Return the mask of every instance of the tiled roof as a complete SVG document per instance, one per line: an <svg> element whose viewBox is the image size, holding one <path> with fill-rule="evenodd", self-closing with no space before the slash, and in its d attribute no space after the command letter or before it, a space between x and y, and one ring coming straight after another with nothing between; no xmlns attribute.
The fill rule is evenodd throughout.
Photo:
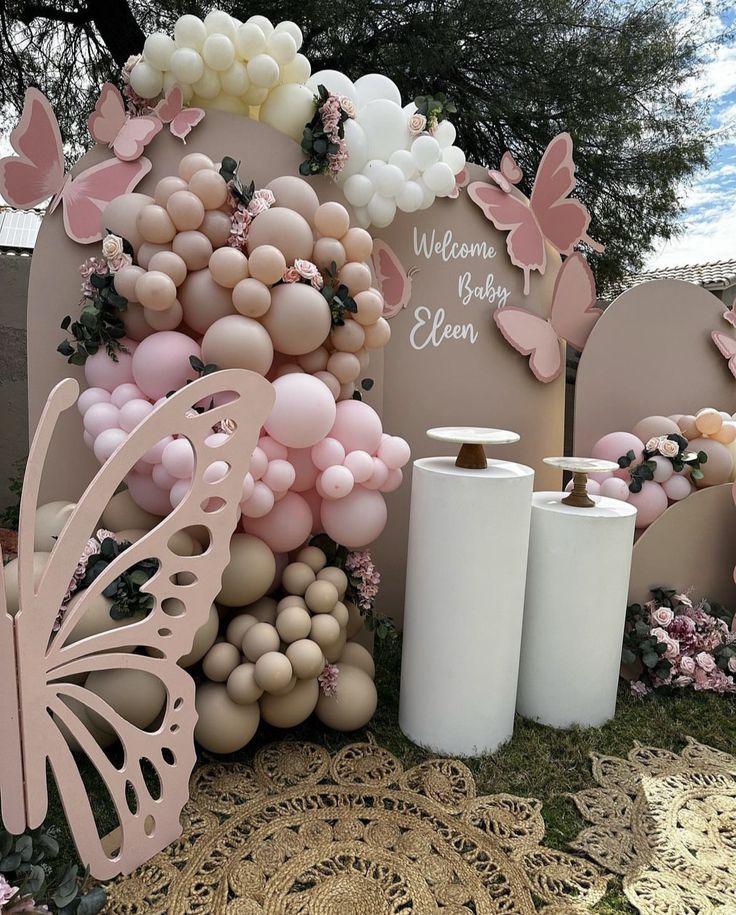
<svg viewBox="0 0 736 915"><path fill-rule="evenodd" d="M17 210L7 206L0 206L0 253L29 253L33 249L43 216L43 212L39 210Z"/></svg>
<svg viewBox="0 0 736 915"><path fill-rule="evenodd" d="M708 262L710 263L665 267L644 271L630 275L609 292L616 295L632 287L648 281L664 279L674 279L689 282L703 287L709 290L724 290L736 285L736 258L731 260Z"/></svg>

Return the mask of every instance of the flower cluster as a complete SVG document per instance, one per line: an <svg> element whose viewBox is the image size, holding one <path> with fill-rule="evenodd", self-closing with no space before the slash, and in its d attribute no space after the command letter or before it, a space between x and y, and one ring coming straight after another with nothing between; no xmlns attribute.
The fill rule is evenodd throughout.
<svg viewBox="0 0 736 915"><path fill-rule="evenodd" d="M633 449L617 459L620 468L629 470L630 481L628 485L631 492L640 492L644 482L653 480L657 468L656 457L661 457L670 461L675 472L680 473L687 467L693 481L703 479L703 474L699 466L707 461L707 455L704 451L694 452L688 451L688 440L677 432L653 437L648 440L644 448L642 461L637 462L637 457Z"/></svg>
<svg viewBox="0 0 736 915"><path fill-rule="evenodd" d="M335 695L337 690L339 674L339 670L337 666L331 663L327 663L318 678L318 683L324 695L328 697Z"/></svg>
<svg viewBox="0 0 736 915"><path fill-rule="evenodd" d="M627 621L622 658L623 663L636 671L636 678L631 685L632 694L641 696L661 687L686 688L724 693L736 693L736 618L732 612L713 602L702 601L694 603L688 595L670 590L655 589L652 600L643 605L633 604L627 610Z"/></svg>
<svg viewBox="0 0 736 915"><path fill-rule="evenodd" d="M373 607L379 588L381 578L379 573L372 561L371 554L367 549L362 551L353 551L348 554L345 564L345 569L349 574L352 584L355 589L358 607L363 611L370 611Z"/></svg>
<svg viewBox="0 0 736 915"><path fill-rule="evenodd" d="M142 54L136 54L129 57L121 69L120 75L120 79L122 86L122 94L125 100L128 112L131 116L135 117L148 112L150 110L151 100L142 98L132 88L130 81L130 75L136 64L140 62L142 58Z"/></svg>
<svg viewBox="0 0 736 915"><path fill-rule="evenodd" d="M288 267L284 273L282 279L284 283L307 282L317 289L322 289L324 282L322 275L318 267L310 261L303 259L295 259L292 267Z"/></svg>
<svg viewBox="0 0 736 915"><path fill-rule="evenodd" d="M58 631L64 616L68 604L73 596L81 587L83 582L87 575L88 566L91 558L100 553L102 542L108 538L114 538L114 533L100 528L93 537L88 540L83 550L63 599L53 628L54 632Z"/></svg>
<svg viewBox="0 0 736 915"><path fill-rule="evenodd" d="M340 174L348 159L348 153L344 138L344 125L347 120L355 117L356 113L352 100L345 96L330 93L323 85L319 85L315 101L316 110L312 119L304 128L301 146L307 157L301 164L299 171L304 176L319 174L335 178Z"/></svg>
<svg viewBox="0 0 736 915"><path fill-rule="evenodd" d="M434 95L418 96L414 101L416 112L409 118L408 125L409 132L415 136L425 132L434 134L440 122L449 118L450 115L458 112L455 104L448 99L444 93L435 93Z"/></svg>
<svg viewBox="0 0 736 915"><path fill-rule="evenodd" d="M232 157L225 156L221 164L220 173L228 183L228 203L232 209L230 234L227 242L229 246L245 251L250 226L254 218L275 204L275 197L272 191L268 189L256 189L253 181L247 186L243 185L237 173L239 165Z"/></svg>
<svg viewBox="0 0 736 915"><path fill-rule="evenodd" d="M132 255L125 251L125 241L120 237L109 233L102 241L102 257L89 257L79 266L79 272L82 277L81 292L84 298L93 299L95 295L95 288L91 281L92 274L103 277L116 273L123 267L132 264Z"/></svg>

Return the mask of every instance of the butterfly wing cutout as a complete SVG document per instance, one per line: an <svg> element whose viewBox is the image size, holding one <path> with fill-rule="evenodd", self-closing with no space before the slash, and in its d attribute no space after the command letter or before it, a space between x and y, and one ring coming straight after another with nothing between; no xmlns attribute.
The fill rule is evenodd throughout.
<svg viewBox="0 0 736 915"><path fill-rule="evenodd" d="M191 131L205 116L204 110L196 107L188 108L183 108L183 93L180 86L176 85L171 87L164 97L156 107L155 112L162 122L169 125L171 134L185 142L186 137Z"/></svg>
<svg viewBox="0 0 736 915"><path fill-rule="evenodd" d="M23 780L23 771L20 738L19 703L13 622L7 611L2 559L0 554L0 730L2 734L3 748L0 754L0 815L5 828L16 835L24 831L26 827Z"/></svg>
<svg viewBox="0 0 736 915"><path fill-rule="evenodd" d="M502 157L499 169L489 169L488 173L492 180L506 193L510 193L513 185L517 185L523 177L523 173L510 152L506 151Z"/></svg>
<svg viewBox="0 0 736 915"><path fill-rule="evenodd" d="M451 199L456 199L459 197L461 189L465 188L468 184L470 180L469 172L467 168L464 168L455 175L455 185L451 192L447 196Z"/></svg>
<svg viewBox="0 0 736 915"><path fill-rule="evenodd" d="M547 147L539 164L530 200L530 205L543 235L561 254L571 255L576 243L582 240L598 251L604 250L601 245L588 237L587 232L591 216L580 201L567 198L576 185L572 138L568 133L561 133L553 139Z"/></svg>
<svg viewBox="0 0 736 915"><path fill-rule="evenodd" d="M732 306L731 308L726 310L723 314L723 318L730 324L736 328L736 306Z"/></svg>
<svg viewBox="0 0 736 915"><path fill-rule="evenodd" d="M243 370L225 370L203 377L170 397L138 425L96 475L61 532L38 585L34 589L32 563L32 518L37 499L40 470L59 410L52 397L32 449L21 507L20 576L21 607L16 623L28 824L36 827L46 813L46 762L51 766L81 859L100 880L134 869L180 835L179 815L188 795L188 779L195 761L193 730L196 719L193 681L176 661L190 650L195 632L205 623L229 557L228 545L238 517L238 504L250 457L273 402L273 387L260 376ZM151 446L168 434L184 435L195 451L195 471L190 491L183 501L151 531L127 549L69 606L57 633L52 636L55 615L78 559L105 505L127 473ZM154 597L154 609L140 621L74 641L73 630L105 588L131 566L144 559L155 559L159 568L141 589ZM160 722L154 730L144 730L123 719L110 705L83 684L90 672L123 669L149 674L167 694ZM119 822L120 848L109 854L103 847L82 777L57 721L73 736L105 784ZM123 761L116 765L104 752L75 710L82 707L84 716L98 715L123 746ZM204 526L210 542L201 555L181 556L173 552L171 537L184 529ZM225 419L233 421L236 429L219 447L205 442L215 424ZM224 477L214 483L203 482L205 469L217 459L230 467ZM155 769L161 790L158 797L149 790L143 773L144 759ZM56 401L69 400L69 384L75 397L77 384L69 380L56 387ZM201 415L191 408L202 399L221 404ZM186 585L177 581L186 572ZM145 654L130 651L141 647Z"/></svg>
<svg viewBox="0 0 736 915"><path fill-rule="evenodd" d="M712 331L711 336L713 341L720 352L728 361L728 367L732 374L736 377L736 338L729 334L718 331Z"/></svg>
<svg viewBox="0 0 736 915"><path fill-rule="evenodd" d="M524 201L513 194L505 192L501 187L485 182L472 182L468 188L468 194L498 230L507 231L506 246L512 263L524 271L524 295L529 293L530 270L538 270L543 273L546 266L546 254L543 236L533 211Z"/></svg>
<svg viewBox="0 0 736 915"><path fill-rule="evenodd" d="M58 123L50 104L43 94L35 88L29 88L25 94L24 105L20 121L10 136L10 143L17 155L0 159L0 193L8 203L21 209L28 209L51 197L55 197L63 188L65 179L62 143Z"/></svg>
<svg viewBox="0 0 736 915"><path fill-rule="evenodd" d="M549 322L535 314L523 308L511 306L496 309L493 316L496 323L507 342L522 355L530 356L529 367L537 379L544 383L549 383L558 377L562 369L561 347L557 335Z"/></svg>
<svg viewBox="0 0 736 915"><path fill-rule="evenodd" d="M601 309L595 306L597 296L594 276L584 256L579 252L575 252L564 260L556 278L553 293L550 318L553 327L558 336L566 340L577 349L582 351L589 335L602 313Z"/></svg>
<svg viewBox="0 0 736 915"><path fill-rule="evenodd" d="M110 82L104 84L100 96L88 121L88 127L91 135L97 142L111 146L117 158L123 161L133 161L141 156L145 148L162 128L162 122L156 117L144 116L128 117L124 100L119 90Z"/></svg>
<svg viewBox="0 0 736 915"><path fill-rule="evenodd" d="M395 252L387 243L375 238L371 257L374 271L378 285L384 299L383 316L387 318L393 317L406 307L411 297L412 289L412 282L411 277L404 268Z"/></svg>

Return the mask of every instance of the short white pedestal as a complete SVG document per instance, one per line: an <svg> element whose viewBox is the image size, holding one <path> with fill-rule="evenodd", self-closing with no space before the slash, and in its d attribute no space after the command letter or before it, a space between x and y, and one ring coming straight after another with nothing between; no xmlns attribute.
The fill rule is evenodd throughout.
<svg viewBox="0 0 736 915"><path fill-rule="evenodd" d="M512 736L514 720L534 471L517 463L489 460L486 470L455 467L453 458L435 457L417 460L414 464L410 521L400 703L400 727L416 743L442 753L469 755L491 752Z"/></svg>
<svg viewBox="0 0 736 915"><path fill-rule="evenodd" d="M541 492L533 495L530 540L517 709L521 715L555 727L600 726L613 717L615 710L636 512L629 503L596 496L594 508L578 508L562 504L565 493Z"/></svg>

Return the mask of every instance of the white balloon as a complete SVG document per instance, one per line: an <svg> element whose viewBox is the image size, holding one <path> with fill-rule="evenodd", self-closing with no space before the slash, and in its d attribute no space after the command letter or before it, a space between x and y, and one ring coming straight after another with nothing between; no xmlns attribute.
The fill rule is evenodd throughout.
<svg viewBox="0 0 736 915"><path fill-rule="evenodd" d="M396 210L396 203L392 199L377 193L372 197L367 206L367 212L372 224L378 228L383 228L388 226L394 219Z"/></svg>
<svg viewBox="0 0 736 915"><path fill-rule="evenodd" d="M248 60L255 56L264 52L266 47L266 38L262 30L254 23L247 22L238 28L235 39L235 45L239 55L244 59Z"/></svg>
<svg viewBox="0 0 736 915"><path fill-rule="evenodd" d="M290 62L295 58L297 51L297 47L293 37L288 32L275 32L267 39L266 50L280 64L286 64Z"/></svg>
<svg viewBox="0 0 736 915"><path fill-rule="evenodd" d="M202 51L202 55L206 65L216 71L225 71L231 66L235 59L235 49L233 43L225 34L215 33L209 35L205 41Z"/></svg>
<svg viewBox="0 0 736 915"><path fill-rule="evenodd" d="M457 175L465 166L466 162L466 158L463 150L456 146L451 146L444 149L442 153L442 160L449 166L453 173L453 175Z"/></svg>
<svg viewBox="0 0 736 915"><path fill-rule="evenodd" d="M348 203L355 207L365 207L372 197L375 191L373 184L367 176L362 174L356 174L349 177L345 182L343 188L343 192Z"/></svg>
<svg viewBox="0 0 736 915"><path fill-rule="evenodd" d="M247 65L247 73L252 84L257 87L268 89L276 85L279 79L280 73L278 63L269 55L264 53L257 55L250 60Z"/></svg>
<svg viewBox="0 0 736 915"><path fill-rule="evenodd" d="M398 166L390 164L386 164L377 173L375 182L377 190L382 194L388 197L395 197L400 193L404 186L406 180L404 174Z"/></svg>
<svg viewBox="0 0 736 915"><path fill-rule="evenodd" d="M204 24L208 35L221 34L227 36L230 40L234 40L236 32L235 25L231 16L222 10L213 10L204 18Z"/></svg>
<svg viewBox="0 0 736 915"><path fill-rule="evenodd" d="M379 172L385 167L386 163L383 159L377 158L369 160L362 169L362 174L366 176L371 182L374 188L374 190L377 189L377 183Z"/></svg>
<svg viewBox="0 0 736 915"><path fill-rule="evenodd" d="M172 54L176 48L174 40L164 33L160 32L156 32L146 38L144 45L144 59L154 67L160 70L165 71L169 69Z"/></svg>
<svg viewBox="0 0 736 915"><path fill-rule="evenodd" d="M200 51L207 36L207 30L202 20L195 16L187 14L179 18L175 24L174 29L174 36L177 46L181 48L191 48Z"/></svg>
<svg viewBox="0 0 736 915"><path fill-rule="evenodd" d="M368 229L371 224L371 220L366 207L354 208L355 223L361 228Z"/></svg>
<svg viewBox="0 0 736 915"><path fill-rule="evenodd" d="M275 32L285 32L291 35L295 42L297 50L301 48L303 41L302 31L296 23L288 20L284 20L275 26Z"/></svg>
<svg viewBox="0 0 736 915"><path fill-rule="evenodd" d="M202 75L192 86L194 92L201 98L207 100L213 99L220 95L222 89L219 76L214 70L208 67L204 67Z"/></svg>
<svg viewBox="0 0 736 915"><path fill-rule="evenodd" d="M358 122L365 132L368 140L368 155L372 158L380 158L386 160L397 149L407 147L408 131L406 119L401 107L394 102L382 99L378 99L370 102L361 109L359 113Z"/></svg>
<svg viewBox="0 0 736 915"><path fill-rule="evenodd" d="M403 110L408 120L412 115L416 113L417 108L414 102L411 102L404 106L403 105Z"/></svg>
<svg viewBox="0 0 736 915"><path fill-rule="evenodd" d="M311 72L311 65L306 57L302 54L297 53L293 60L281 68L281 78L283 83L306 83L309 79Z"/></svg>
<svg viewBox="0 0 736 915"><path fill-rule="evenodd" d="M437 196L446 196L452 191L455 186L454 171L444 162L437 162L431 166L423 173L422 177L428 189Z"/></svg>
<svg viewBox="0 0 736 915"><path fill-rule="evenodd" d="M406 149L398 149L393 152L389 158L388 163L398 167L403 172L405 179L413 179L418 173L418 169L414 158L411 152Z"/></svg>
<svg viewBox="0 0 736 915"><path fill-rule="evenodd" d="M454 144L456 137L456 130L453 124L448 120L444 120L438 123L433 135L442 149L446 149Z"/></svg>
<svg viewBox="0 0 736 915"><path fill-rule="evenodd" d="M268 89L252 85L251 85L243 97L243 101L249 105L255 107L260 106L267 98L269 93Z"/></svg>
<svg viewBox="0 0 736 915"><path fill-rule="evenodd" d="M411 145L411 152L419 169L423 171L441 159L441 150L439 144L432 136L427 135L423 135L416 138Z"/></svg>
<svg viewBox="0 0 736 915"><path fill-rule="evenodd" d="M404 212L411 213L417 211L420 207L424 198L424 192L418 183L413 180L407 180L402 190L396 199L397 207Z"/></svg>
<svg viewBox="0 0 736 915"><path fill-rule="evenodd" d="M344 140L349 157L338 178L338 183L342 183L350 176L361 172L368 159L368 140L364 129L353 119L348 119L344 124Z"/></svg>
<svg viewBox="0 0 736 915"><path fill-rule="evenodd" d="M401 95L399 89L393 81L384 75L376 73L371 73L360 77L355 83L360 109L370 102L377 99L386 99L392 101L401 107Z"/></svg>
<svg viewBox="0 0 736 915"><path fill-rule="evenodd" d="M246 93L250 85L250 81L247 75L246 65L236 59L231 66L219 76L223 91L233 96L241 96Z"/></svg>
<svg viewBox="0 0 736 915"><path fill-rule="evenodd" d="M434 203L435 197L434 193L431 192L421 177L416 179L416 183L420 188L422 192L422 201L419 207L420 210L428 209Z"/></svg>
<svg viewBox="0 0 736 915"><path fill-rule="evenodd" d="M171 71L179 83L190 85L198 81L204 73L204 63L199 53L195 50L189 47L179 47L173 54L171 60Z"/></svg>
<svg viewBox="0 0 736 915"><path fill-rule="evenodd" d="M258 26L267 38L273 33L274 27L270 20L266 17L261 15L255 15L250 17L246 22L246 24L254 24Z"/></svg>
<svg viewBox="0 0 736 915"><path fill-rule="evenodd" d="M291 83L278 86L270 92L269 96L262 105L259 115L260 120L290 137L299 143L302 139L304 127L311 119L314 113L314 105L313 94L306 86Z"/></svg>
<svg viewBox="0 0 736 915"><path fill-rule="evenodd" d="M133 90L140 96L147 99L153 98L159 94L163 87L163 72L145 61L141 59L133 68L130 75L130 84Z"/></svg>
<svg viewBox="0 0 736 915"><path fill-rule="evenodd" d="M333 70L325 70L312 74L305 84L316 94L319 85L324 85L328 91L340 95L344 95L351 99L357 107L358 102L357 93L353 83L347 76L339 71Z"/></svg>

